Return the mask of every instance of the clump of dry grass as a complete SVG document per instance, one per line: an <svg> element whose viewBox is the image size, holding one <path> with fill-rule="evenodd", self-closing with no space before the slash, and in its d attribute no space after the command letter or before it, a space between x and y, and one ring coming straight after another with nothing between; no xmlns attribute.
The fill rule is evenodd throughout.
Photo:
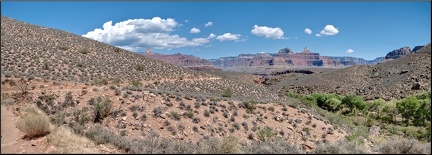
<svg viewBox="0 0 432 155"><path fill-rule="evenodd" d="M57 149L52 152L47 152L50 153L99 153L99 152L95 147L96 145L92 141L87 138L78 135L71 132L67 127L61 126L60 126L47 136L47 141L48 145L53 145Z"/></svg>
<svg viewBox="0 0 432 155"><path fill-rule="evenodd" d="M355 141L349 141L351 142L345 141L337 141L333 143L323 143L317 146L312 152L312 154L362 154L366 153L364 149L359 146L358 145Z"/></svg>
<svg viewBox="0 0 432 155"><path fill-rule="evenodd" d="M419 141L414 139L405 139L407 138L400 139L392 138L381 144L378 148L380 153L389 154L430 154L431 152L431 147L430 143L427 143L423 144Z"/></svg>
<svg viewBox="0 0 432 155"><path fill-rule="evenodd" d="M31 138L43 136L47 135L50 131L49 125L50 125L48 117L43 115L36 112L32 112L19 119L17 123L16 122L16 127L21 131L25 133L26 135L27 136Z"/></svg>

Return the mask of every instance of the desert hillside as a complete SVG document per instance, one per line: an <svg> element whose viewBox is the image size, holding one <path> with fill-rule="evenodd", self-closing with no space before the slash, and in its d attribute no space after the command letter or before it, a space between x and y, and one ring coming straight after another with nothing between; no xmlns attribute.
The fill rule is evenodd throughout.
<svg viewBox="0 0 432 155"><path fill-rule="evenodd" d="M162 138L193 143L211 137L224 137L232 135L241 143L247 144L259 139L277 137L291 141L291 144L301 150L304 145L312 148L316 141L334 141L345 138L346 132L341 129L337 130L322 117L296 108L295 104L299 104L298 100L287 97L278 96L259 85L217 75L204 73L176 66L160 61L149 59L144 56L66 32L21 22L2 16L2 51L1 55L2 85L2 102L11 110L15 107L21 107L13 118L17 122L19 116L31 115L33 113L23 109L35 109L49 118L54 126L65 124L77 133L93 132L98 124L108 127L106 132L132 139L147 137L156 132ZM5 146L9 150L18 149L13 147L16 144L24 145L28 143L24 138ZM59 134L65 130L56 127L52 134ZM38 140L37 144L30 145L42 145L48 143L44 140ZM259 132L270 132L276 135L258 135ZM61 151L62 146L51 144L56 148L57 152ZM102 114L97 108L109 108ZM87 130L79 127L94 127ZM145 150L132 150L139 153ZM121 152L122 148L113 148ZM57 138L49 136L45 139ZM103 150L104 146L97 147Z"/></svg>
<svg viewBox="0 0 432 155"><path fill-rule="evenodd" d="M30 24L1 16L1 55L2 153L152 153L175 154L263 153L267 154L280 153L430 153L430 127L430 118L426 117L428 105L425 101L430 100L430 92L411 97L422 108L414 113L416 117L408 117L409 109L402 115L397 115L394 104L405 103L405 99L391 102L392 108L380 108L376 116L374 106L353 107L351 102L364 104L373 102L360 100L357 96L326 95L307 96L307 101L303 97L277 93L285 89L268 89L257 76L221 71L210 71L202 72L151 59L142 55L63 31ZM391 63L411 62L393 70L389 70L389 74L416 75L418 71L405 66L424 67L424 57L430 61L430 45L429 52L420 50L414 54L375 66L376 70L390 69ZM355 70L337 70L323 73L339 77L353 72L352 81L366 76L372 70L361 70L356 68L370 68L370 66L356 66ZM324 98L339 105L333 109L323 107L320 102ZM308 78L316 81L320 74L301 77L305 85ZM428 88L422 76L418 76L421 90ZM389 76L383 70L374 77ZM386 102L379 105L386 107Z"/></svg>
<svg viewBox="0 0 432 155"><path fill-rule="evenodd" d="M375 65L359 65L331 71L313 74L309 76L304 76L304 78L290 79L279 79L278 82L272 84L271 88L278 89L280 93L290 92L294 92L302 94L308 94L312 92L318 92L344 94L354 93L368 99L382 98L387 100L404 98L410 95L416 94L420 92L431 90L431 48L429 43L422 48L415 52L393 60L388 60Z"/></svg>

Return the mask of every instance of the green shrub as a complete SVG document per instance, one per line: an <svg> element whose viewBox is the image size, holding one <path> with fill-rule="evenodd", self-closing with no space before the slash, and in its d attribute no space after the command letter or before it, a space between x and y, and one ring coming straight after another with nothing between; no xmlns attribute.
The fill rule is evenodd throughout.
<svg viewBox="0 0 432 155"><path fill-rule="evenodd" d="M60 44L58 46L57 44L57 49L64 51L69 49L67 46Z"/></svg>
<svg viewBox="0 0 432 155"><path fill-rule="evenodd" d="M232 97L233 93L231 89L225 89L223 92L222 97L228 97L228 98Z"/></svg>
<svg viewBox="0 0 432 155"><path fill-rule="evenodd" d="M189 118L193 118L194 114L194 112L190 110L188 110L185 114L186 117Z"/></svg>
<svg viewBox="0 0 432 155"><path fill-rule="evenodd" d="M65 101L64 99L63 106L64 108L72 106L75 106L74 100L73 99L72 92L69 91L65 96Z"/></svg>
<svg viewBox="0 0 432 155"><path fill-rule="evenodd" d="M290 97L296 98L299 99L301 98L301 95L297 93L293 92L289 92L287 95Z"/></svg>
<svg viewBox="0 0 432 155"><path fill-rule="evenodd" d="M239 105L240 107L245 108L247 113L254 113L252 112L256 109L256 105L254 105L258 102L254 101L244 101L240 104Z"/></svg>
<svg viewBox="0 0 432 155"><path fill-rule="evenodd" d="M170 116L171 119L179 121L181 119L180 115L176 112L175 111L171 111L169 116Z"/></svg>
<svg viewBox="0 0 432 155"><path fill-rule="evenodd" d="M131 82L130 82L132 86L137 87L142 86L142 84L139 80L133 79L135 80L131 80Z"/></svg>
<svg viewBox="0 0 432 155"><path fill-rule="evenodd" d="M144 64L137 64L135 67L135 69L139 71L143 71L145 68Z"/></svg>
<svg viewBox="0 0 432 155"><path fill-rule="evenodd" d="M339 110L340 108L340 104L343 102L336 98L330 98L325 101L325 106L327 110L334 112Z"/></svg>
<svg viewBox="0 0 432 155"><path fill-rule="evenodd" d="M267 126L265 128L261 129L259 129L257 135L258 133L258 138L260 141L264 141L263 142L272 140L275 135L276 135L273 131L273 129Z"/></svg>
<svg viewBox="0 0 432 155"><path fill-rule="evenodd" d="M78 52L82 54L88 54L89 52L89 50L85 48L83 48L78 51Z"/></svg>
<svg viewBox="0 0 432 155"><path fill-rule="evenodd" d="M73 117L74 121L80 124L81 125L83 125L89 121L90 121L90 117L87 114L88 109L87 108L83 108L83 109L80 110L80 109L75 110L73 113Z"/></svg>

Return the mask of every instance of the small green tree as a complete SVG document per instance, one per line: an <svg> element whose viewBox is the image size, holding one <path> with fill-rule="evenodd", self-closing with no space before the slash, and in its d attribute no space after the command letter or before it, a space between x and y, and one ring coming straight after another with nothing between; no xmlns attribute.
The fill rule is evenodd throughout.
<svg viewBox="0 0 432 155"><path fill-rule="evenodd" d="M94 123L97 123L102 121L102 119L108 116L110 112L112 107L111 100L107 98L106 99L102 101L102 98L100 97L98 97L97 102L94 106L95 106L95 114Z"/></svg>
<svg viewBox="0 0 432 155"><path fill-rule="evenodd" d="M325 106L327 109L328 110L334 112L339 110L340 108L340 104L343 102L336 98L329 98L331 99L327 99L325 102Z"/></svg>
<svg viewBox="0 0 432 155"><path fill-rule="evenodd" d="M351 113L356 111L354 109L363 110L367 107L367 105L363 100L362 98L354 94L350 94L346 96L342 99L342 104L347 106L350 110Z"/></svg>
<svg viewBox="0 0 432 155"><path fill-rule="evenodd" d="M411 120L413 119L416 112L420 106L420 102L413 96L410 96L396 103L396 107L399 113L401 113L402 117L404 120L405 124L409 125Z"/></svg>
<svg viewBox="0 0 432 155"><path fill-rule="evenodd" d="M384 105L386 103L385 100L384 100L380 98L370 101L367 107L367 110L377 112L376 118L379 119L380 119L380 110Z"/></svg>
<svg viewBox="0 0 432 155"><path fill-rule="evenodd" d="M395 102L389 102L385 104L379 109L380 113L380 119L381 119L388 123L393 123L396 119L397 113L398 115L398 110L397 110Z"/></svg>
<svg viewBox="0 0 432 155"><path fill-rule="evenodd" d="M270 127L266 126L265 128L259 130L258 133L258 138L260 141L264 141L263 142L272 140L272 138L276 135Z"/></svg>

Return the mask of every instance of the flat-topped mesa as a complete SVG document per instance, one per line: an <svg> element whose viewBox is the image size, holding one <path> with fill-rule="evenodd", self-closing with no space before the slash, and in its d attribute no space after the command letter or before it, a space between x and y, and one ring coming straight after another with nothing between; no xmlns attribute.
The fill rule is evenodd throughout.
<svg viewBox="0 0 432 155"><path fill-rule="evenodd" d="M284 53L289 54L294 54L294 53L291 49L287 48L286 48L279 50L279 52L277 53L282 54L286 54Z"/></svg>

